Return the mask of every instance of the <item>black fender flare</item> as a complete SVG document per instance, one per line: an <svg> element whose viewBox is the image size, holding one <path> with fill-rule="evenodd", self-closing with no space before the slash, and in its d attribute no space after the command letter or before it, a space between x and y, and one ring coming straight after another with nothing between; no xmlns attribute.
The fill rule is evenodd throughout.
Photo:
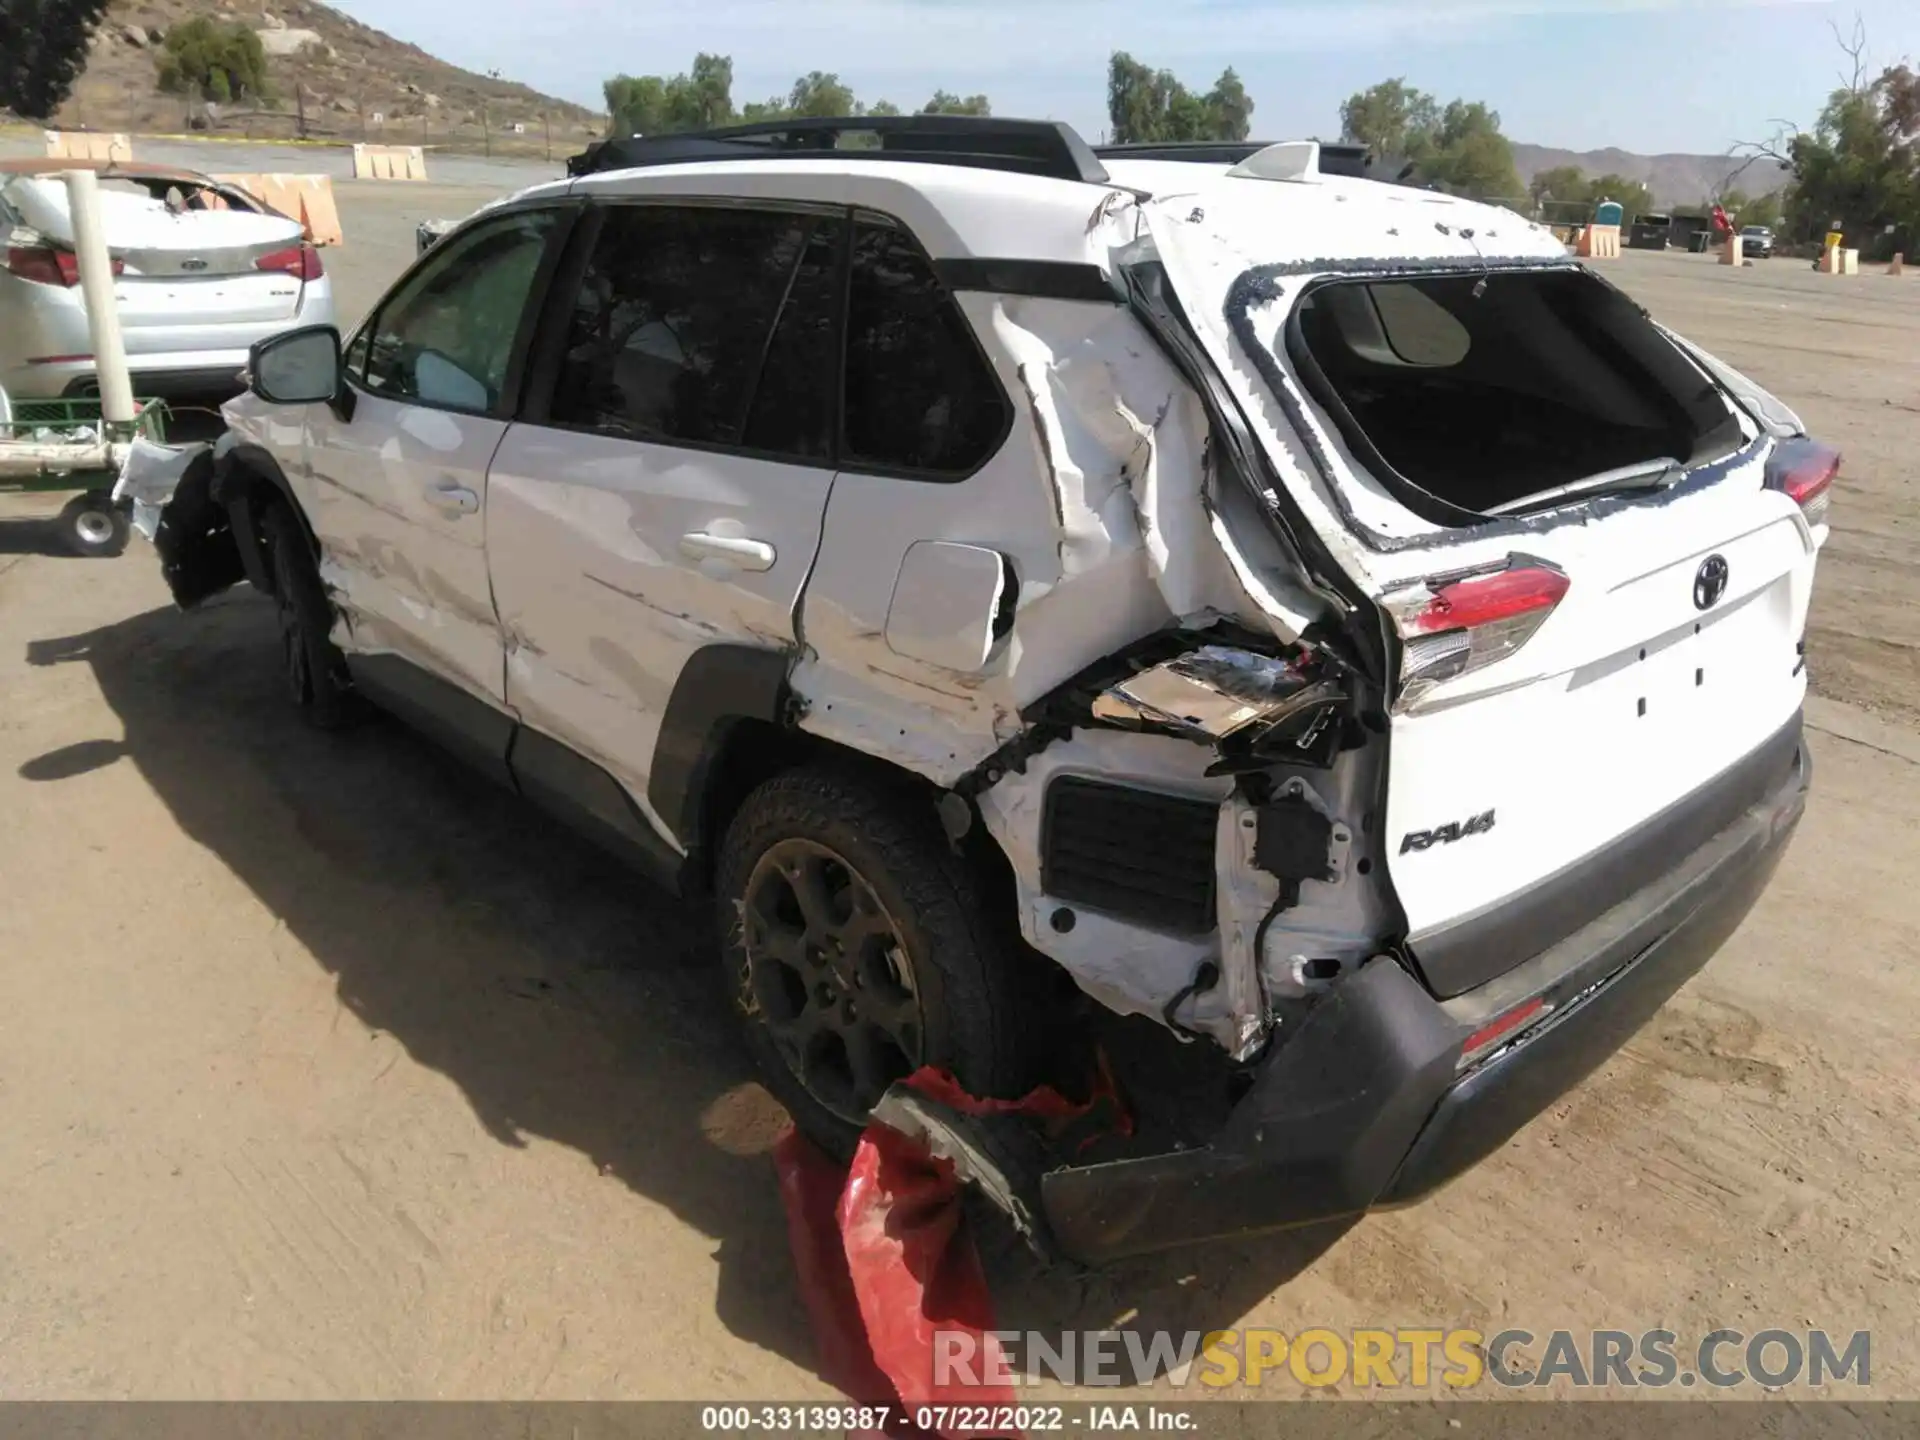
<svg viewBox="0 0 1920 1440"><path fill-rule="evenodd" d="M695 651L683 666L666 706L648 777L648 800L656 815L690 854L701 846L706 797L715 762L725 750L730 731L743 720L782 725L788 707L791 652L742 644L714 643Z"/></svg>
<svg viewBox="0 0 1920 1440"><path fill-rule="evenodd" d="M228 511L234 541L246 578L258 591L273 594L272 571L258 537L256 485L265 484L277 492L294 514L317 560L319 552L318 542L278 460L262 446L240 442L217 454L209 496Z"/></svg>

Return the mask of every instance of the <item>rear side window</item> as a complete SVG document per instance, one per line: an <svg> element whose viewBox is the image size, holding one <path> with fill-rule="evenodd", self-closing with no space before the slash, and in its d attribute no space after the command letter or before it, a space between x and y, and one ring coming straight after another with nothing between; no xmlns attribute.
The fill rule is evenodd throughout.
<svg viewBox="0 0 1920 1440"><path fill-rule="evenodd" d="M754 389L803 260L818 254L810 242L818 219L805 215L714 207L625 206L609 209L573 306L550 417L551 422L631 439L723 446L742 445ZM763 436L772 438L782 422L756 414ZM789 416L784 421L786 439L808 427Z"/></svg>
<svg viewBox="0 0 1920 1440"><path fill-rule="evenodd" d="M437 249L382 307L375 321L365 329L365 385L373 392L438 408L497 414L526 306L556 215L553 211L528 211L475 227ZM348 365L359 365L362 337L357 337Z"/></svg>
<svg viewBox="0 0 1920 1440"><path fill-rule="evenodd" d="M986 461L1003 441L1010 419L1007 402L961 311L936 277L930 262L906 232L882 218L861 216L855 228L847 313L843 463L962 479Z"/></svg>

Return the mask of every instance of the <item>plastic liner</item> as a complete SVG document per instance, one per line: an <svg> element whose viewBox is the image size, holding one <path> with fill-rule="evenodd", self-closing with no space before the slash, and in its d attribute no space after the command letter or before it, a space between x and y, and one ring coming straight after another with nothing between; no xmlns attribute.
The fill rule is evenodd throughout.
<svg viewBox="0 0 1920 1440"><path fill-rule="evenodd" d="M922 1431L911 1422L919 1407L999 1407L1015 1403L1011 1382L993 1383L1007 1365L992 1335L995 1325L991 1294L961 1208L963 1178L952 1161L933 1154L925 1142L875 1122L862 1134L850 1167L842 1167L791 1129L774 1150L796 1272L815 1337L822 1376L859 1404L892 1407L898 1419L887 1434L962 1436L1005 1433L1005 1429ZM896 1085L960 1115L1036 1122L1050 1131L1072 1126L1111 1105L1114 1128L1128 1128L1104 1075L1093 1098L1081 1105L1044 1086L1018 1101L983 1100L966 1093L951 1076L928 1067ZM961 1358L959 1366L941 1364L943 1356Z"/></svg>

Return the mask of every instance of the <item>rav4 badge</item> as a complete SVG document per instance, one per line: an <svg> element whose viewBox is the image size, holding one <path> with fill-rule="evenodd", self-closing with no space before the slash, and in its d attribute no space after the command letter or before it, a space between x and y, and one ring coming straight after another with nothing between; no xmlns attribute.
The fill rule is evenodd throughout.
<svg viewBox="0 0 1920 1440"><path fill-rule="evenodd" d="M1451 844L1461 839L1486 833L1495 827L1496 812L1491 810L1463 822L1456 822L1431 830L1409 832L1403 839L1399 853L1403 855L1427 850L1438 844Z"/></svg>

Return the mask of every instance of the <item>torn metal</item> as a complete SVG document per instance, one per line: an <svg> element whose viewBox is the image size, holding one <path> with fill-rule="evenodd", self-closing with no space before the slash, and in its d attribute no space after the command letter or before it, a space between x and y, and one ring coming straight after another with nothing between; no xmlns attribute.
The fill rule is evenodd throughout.
<svg viewBox="0 0 1920 1440"><path fill-rule="evenodd" d="M164 509L172 499L188 470L197 459L211 450L208 444L169 446L138 437L129 445L112 493L115 501L131 503L131 524L149 543L156 540Z"/></svg>

